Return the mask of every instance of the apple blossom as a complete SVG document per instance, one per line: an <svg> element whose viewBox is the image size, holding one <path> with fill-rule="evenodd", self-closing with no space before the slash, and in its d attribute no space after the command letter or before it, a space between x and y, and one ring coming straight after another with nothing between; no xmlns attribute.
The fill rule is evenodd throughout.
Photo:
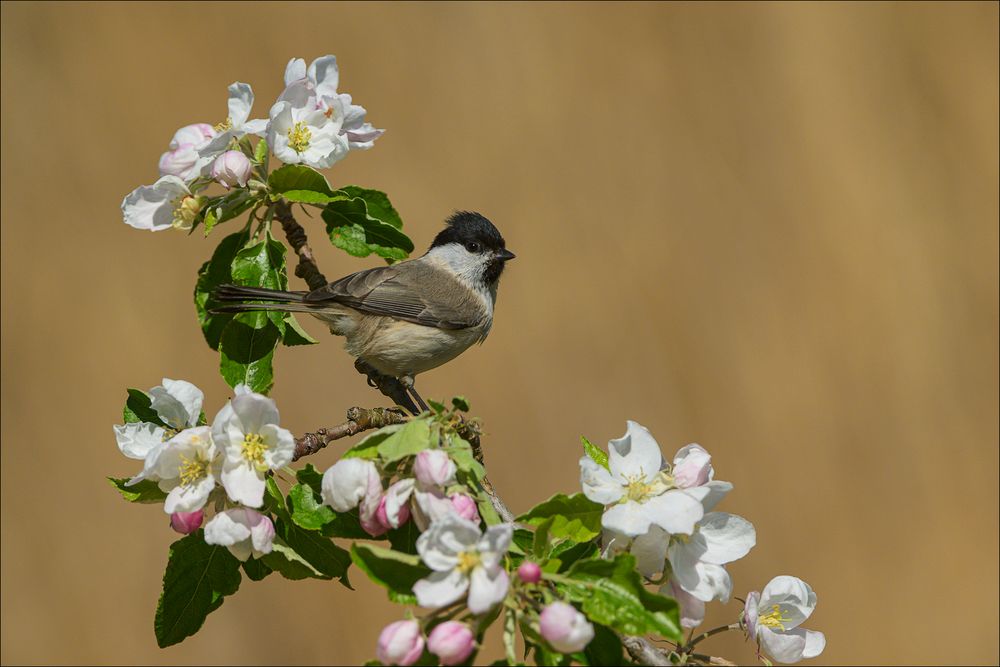
<svg viewBox="0 0 1000 667"><path fill-rule="evenodd" d="M409 666L417 662L423 653L425 641L422 635L419 623L413 619L394 622L385 627L379 635L376 652L379 661L384 664Z"/></svg>
<svg viewBox="0 0 1000 667"><path fill-rule="evenodd" d="M300 82L288 87L270 111L270 120L267 126L267 141L275 156L286 164L303 164L316 168L328 168L348 154L349 146L347 138L340 135L344 116L342 106L337 98L325 98L322 109L304 83Z"/></svg>
<svg viewBox="0 0 1000 667"><path fill-rule="evenodd" d="M246 561L252 556L256 558L271 552L275 533L274 525L269 517L252 509L240 507L224 511L215 515L205 528L205 541L209 544L226 546L233 555L241 561Z"/></svg>
<svg viewBox="0 0 1000 667"><path fill-rule="evenodd" d="M730 599L732 591L732 580L724 565L744 557L756 543L755 529L750 522L736 515L719 512L712 512L705 515L692 535L673 535L667 550L667 556L671 564L672 577L681 588L700 600L707 602L717 598L725 603Z"/></svg>
<svg viewBox="0 0 1000 667"><path fill-rule="evenodd" d="M683 589L672 578L660 588L660 592L674 598L679 605L680 619L681 626L688 629L694 628L701 624L705 615L705 602L695 597Z"/></svg>
<svg viewBox="0 0 1000 667"><path fill-rule="evenodd" d="M583 650L594 637L594 628L585 615L576 610L573 606L566 603L557 601L546 606L541 613L539 618L540 634L553 648L562 653L572 653Z"/></svg>
<svg viewBox="0 0 1000 667"><path fill-rule="evenodd" d="M542 572L540 567L537 563L530 561L523 561L517 570L517 574L521 582L531 584L538 583L541 579Z"/></svg>
<svg viewBox="0 0 1000 667"><path fill-rule="evenodd" d="M423 607L436 608L446 606L460 599L468 592L468 609L475 614L484 613L504 599L508 589L509 579L502 562L512 538L513 528L511 524L491 525L483 534L477 525L454 514L450 514L433 523L417 540L417 550L425 564L434 571L431 575L416 582L413 587L418 603Z"/></svg>
<svg viewBox="0 0 1000 667"><path fill-rule="evenodd" d="M252 392L238 393L220 410L213 421L212 430L213 438L224 455L221 477L221 482L231 500L250 507L260 507L263 502L266 472L286 465L291 462L295 445L293 436L288 430L279 427L279 413L273 400L260 394Z"/></svg>
<svg viewBox="0 0 1000 667"><path fill-rule="evenodd" d="M239 151L229 150L218 156L214 161L210 176L228 190L236 184L244 187L252 172L252 164L243 152Z"/></svg>
<svg viewBox="0 0 1000 667"><path fill-rule="evenodd" d="M602 515L602 525L607 529L632 537L645 534L653 524L672 534L690 534L705 512L701 501L709 494L709 489L702 487L679 488L668 470L663 470L663 461L659 447L649 431L634 421L628 421L627 433L623 437L609 442L608 470L587 456L580 458L581 482L584 493L590 500L610 506Z"/></svg>
<svg viewBox="0 0 1000 667"><path fill-rule="evenodd" d="M456 466L445 451L438 449L425 449L416 454L413 466L413 474L419 482L427 486L445 486L455 483Z"/></svg>
<svg viewBox="0 0 1000 667"><path fill-rule="evenodd" d="M804 658L812 658L821 654L825 647L825 636L822 632L802 629L798 626L810 616L817 604L817 597L809 585L795 577L783 575L771 580L760 594L755 591L748 594L741 623L751 639L756 640L766 653L779 662L794 663Z"/></svg>
<svg viewBox="0 0 1000 667"><path fill-rule="evenodd" d="M376 515L379 521L386 529L399 527L407 522L412 514L408 501L413 484L413 479L403 479L390 486L379 503Z"/></svg>
<svg viewBox="0 0 1000 667"><path fill-rule="evenodd" d="M170 524L172 529L178 533L186 535L196 531L202 525L204 517L204 510L197 510L193 512L176 512L170 515Z"/></svg>
<svg viewBox="0 0 1000 667"><path fill-rule="evenodd" d="M216 485L216 478L219 473L220 461L211 430L207 425L184 430L154 448L147 457L143 473L144 478L156 480L160 489L168 493L163 508L168 515L177 512L192 512L202 509Z"/></svg>
<svg viewBox="0 0 1000 667"><path fill-rule="evenodd" d="M439 658L439 662L445 666L461 665L471 655L475 648L475 637L470 627L464 623L456 621L447 621L436 626L429 635L427 642L428 650Z"/></svg>
<svg viewBox="0 0 1000 667"><path fill-rule="evenodd" d="M217 134L211 125L204 123L197 123L182 127L175 133L169 144L169 150L161 155L158 166L161 175L174 175L186 181L198 175L194 169L199 157L199 150L205 148Z"/></svg>
<svg viewBox="0 0 1000 667"><path fill-rule="evenodd" d="M218 156L229 149L234 139L238 140L248 134L262 136L266 133L267 121L263 119L248 120L254 101L254 95L250 84L235 82L228 87L228 113L226 119L214 127L216 134L208 144L199 149L198 160L192 169L194 174L207 175L208 171Z"/></svg>
<svg viewBox="0 0 1000 667"><path fill-rule="evenodd" d="M203 198L193 195L181 178L173 175L164 175L151 186L140 186L124 197L121 207L125 224L141 230L160 231L171 228L190 230L203 205Z"/></svg>
<svg viewBox="0 0 1000 667"><path fill-rule="evenodd" d="M163 378L162 385L152 388L149 392L151 399L151 407L163 423L167 424L168 428L150 422L137 422L113 426L119 450L126 456L133 459L145 459L153 448L185 428L196 425L199 419L204 396L202 391L187 381Z"/></svg>
<svg viewBox="0 0 1000 667"><path fill-rule="evenodd" d="M378 468L370 461L359 459L341 459L324 473L321 485L322 501L338 512L346 512L358 506L362 527L373 536L384 534L390 525L383 525L376 516L382 501L382 488ZM386 500L387 506L389 501L387 496Z"/></svg>

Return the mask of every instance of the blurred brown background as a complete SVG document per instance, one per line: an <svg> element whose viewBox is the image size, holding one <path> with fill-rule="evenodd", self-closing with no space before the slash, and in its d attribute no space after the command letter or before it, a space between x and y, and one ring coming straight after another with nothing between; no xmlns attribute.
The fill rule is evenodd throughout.
<svg viewBox="0 0 1000 667"><path fill-rule="evenodd" d="M188 379L203 387L210 416L229 396L195 322L191 296L196 271L220 237L142 233L122 225L119 203L127 191L156 179L156 161L177 126L224 118L227 84L247 80L258 94L254 116L266 115L289 57L339 56L342 84L387 133L370 153L355 153L328 173L332 183L366 185L388 191L421 249L455 207L478 209L494 219L519 257L503 280L496 324L488 342L418 382L425 397L465 393L488 428L488 461L496 486L517 512L558 491L578 491L579 434L604 443L634 418L650 428L668 454L694 440L714 453L717 475L737 487L721 508L749 517L758 528L758 547L732 568L739 596L781 573L800 575L818 591L819 608L808 626L828 633L823 663L998 662L998 5L366 4L81 5L4 3L2 11L2 660L6 663L328 663L369 659L380 627L403 613L355 571L356 592L323 582L247 581L197 636L168 651L155 648L152 617L171 533L159 508L124 504L102 478L138 469L118 453L112 434L128 386L151 388L164 376ZM279 350L275 393L285 425L297 432L337 423L348 406L379 404L336 341L308 322L321 346ZM309 225L324 270L331 278L369 265L328 247L315 220ZM705 650L753 663L752 649L736 636L710 640ZM716 605L705 627L734 619L740 605ZM327 467L344 444L314 461Z"/></svg>

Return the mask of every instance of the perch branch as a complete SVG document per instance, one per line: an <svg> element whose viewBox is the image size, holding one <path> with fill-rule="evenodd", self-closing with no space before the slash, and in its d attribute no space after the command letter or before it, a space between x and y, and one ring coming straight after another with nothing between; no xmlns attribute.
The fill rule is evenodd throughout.
<svg viewBox="0 0 1000 667"><path fill-rule="evenodd" d="M281 225L285 235L298 258L298 263L295 269L295 275L303 279L312 291L313 290L326 286L328 281L319 269L312 251L308 243L308 239L304 229L295 219L292 213L290 204L284 200L280 200L273 207L274 217Z"/></svg>
<svg viewBox="0 0 1000 667"><path fill-rule="evenodd" d="M659 666L672 665L666 653L654 646L646 639L642 637L622 635L621 640L623 645L632 660L642 665Z"/></svg>
<svg viewBox="0 0 1000 667"><path fill-rule="evenodd" d="M406 422L408 418L403 412L393 408L370 408L352 407L347 412L347 421L334 427L320 429L315 432L307 433L300 437L295 439L295 448L292 461L295 461L304 456L314 454L335 440L351 436L366 430L381 428L388 425Z"/></svg>

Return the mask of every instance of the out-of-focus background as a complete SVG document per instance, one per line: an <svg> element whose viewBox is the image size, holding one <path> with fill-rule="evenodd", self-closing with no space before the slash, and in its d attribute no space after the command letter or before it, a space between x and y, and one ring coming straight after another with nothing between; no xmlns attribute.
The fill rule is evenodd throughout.
<svg viewBox="0 0 1000 667"><path fill-rule="evenodd" d="M495 221L518 256L503 279L494 329L486 344L418 381L424 397L465 394L485 422L488 465L497 488L517 512L555 493L578 491L579 434L601 443L622 434L629 417L649 427L668 454L695 440L713 452L718 477L736 484L722 508L753 520L759 545L731 569L740 596L780 574L796 574L816 588L820 605L806 626L828 634L823 663L997 663L998 643L998 4L407 4L4 4L2 16L2 654L3 663L356 663L372 657L378 630L403 614L357 572L355 593L325 582L246 581L194 638L164 652L156 648L151 625L168 544L175 538L158 507L126 505L103 479L135 472L113 443L126 387L154 387L164 376L191 380L205 390L211 416L230 395L197 326L191 296L196 272L220 237L140 232L124 226L118 206L126 192L156 179L156 160L179 125L223 120L229 82L251 82L262 117L280 91L287 59L337 54L342 85L387 132L370 153L354 153L327 173L334 184L360 184L389 192L418 247L425 247L454 208L479 209ZM339 422L347 406L380 404L336 341L310 320L318 346L278 350L275 392L284 425L299 433ZM350 258L325 244L318 221L307 221L323 270L332 277L378 263ZM754 652L741 638L724 636L703 644L711 652L750 664ZM735 619L740 604L714 605L704 628ZM324 468L347 443L315 457Z"/></svg>

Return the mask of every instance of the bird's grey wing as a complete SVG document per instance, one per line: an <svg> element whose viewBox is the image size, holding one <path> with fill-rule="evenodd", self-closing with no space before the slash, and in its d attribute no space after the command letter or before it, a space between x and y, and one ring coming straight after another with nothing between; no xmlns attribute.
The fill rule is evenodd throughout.
<svg viewBox="0 0 1000 667"><path fill-rule="evenodd" d="M480 310L467 289L441 270L415 261L410 261L391 266L374 268L354 273L309 293L303 300L307 305L319 306L325 303L338 303L366 313L391 317L423 325L446 329L462 329L478 324Z"/></svg>

